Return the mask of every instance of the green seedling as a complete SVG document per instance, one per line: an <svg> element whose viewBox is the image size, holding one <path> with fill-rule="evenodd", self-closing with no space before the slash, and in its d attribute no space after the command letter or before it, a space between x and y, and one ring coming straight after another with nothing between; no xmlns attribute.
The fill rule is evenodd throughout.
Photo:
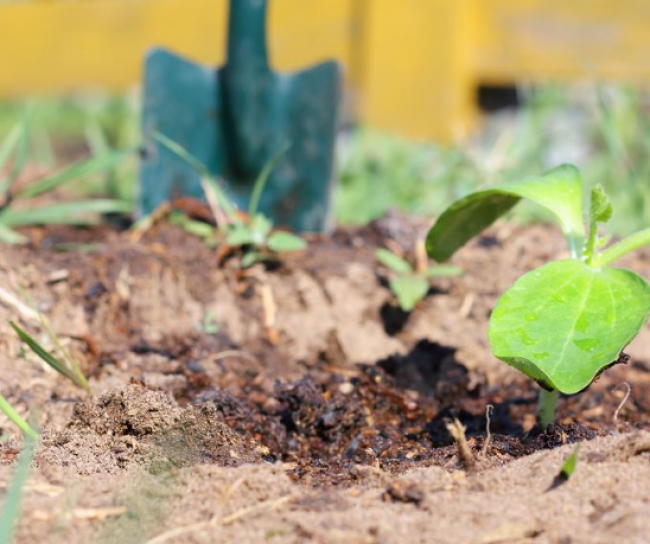
<svg viewBox="0 0 650 544"><path fill-rule="evenodd" d="M578 461L579 444L574 451L574 452L569 455L562 466L558 475L561 479L568 480L572 476L576 469Z"/></svg>
<svg viewBox="0 0 650 544"><path fill-rule="evenodd" d="M38 439L38 433L20 416L6 399L0 394L0 409L23 433L27 437L34 439Z"/></svg>
<svg viewBox="0 0 650 544"><path fill-rule="evenodd" d="M62 345L58 337L53 331L44 316L39 313L41 325L62 356L62 360L58 358L46 349L31 336L14 322L10 322L10 325L24 344L44 362L57 372L79 387L92 394L91 387L83 373L79 365L70 354Z"/></svg>
<svg viewBox="0 0 650 544"><path fill-rule="evenodd" d="M418 303L425 298L430 288L429 279L436 277L446 277L459 275L463 272L460 267L448 265L442 265L427 267L421 272L417 271L407 260L387 249L379 248L375 254L378 261L393 272L389 282L390 288L396 298L401 309L405 312L411 312Z"/></svg>
<svg viewBox="0 0 650 544"><path fill-rule="evenodd" d="M217 245L221 242L241 250L242 254L241 263L242 268L247 268L258 262L272 259L279 253L305 249L308 245L303 238L285 231L274 230L272 222L264 215L258 212L259 203L270 174L280 158L285 154L289 147L287 145L267 163L256 181L251 197L247 214L240 214L227 197L218 180L213 178L206 167L177 143L158 133L154 137L158 142L187 162L200 174L205 195L217 225L216 231L210 226L176 214L172 214L172 220L189 232L203 238L210 245Z"/></svg>
<svg viewBox="0 0 650 544"><path fill-rule="evenodd" d="M573 452L565 460L550 486L547 490L547 492L553 490L567 482L572 476L577 468L580 445L578 444Z"/></svg>
<svg viewBox="0 0 650 544"><path fill-rule="evenodd" d="M16 525L19 517L24 488L28 478L32 461L34 457L35 443L35 439L28 436L18 462L14 475L8 486L0 512L0 544L10 544L12 543Z"/></svg>
<svg viewBox="0 0 650 544"><path fill-rule="evenodd" d="M273 231L273 226L270 220L260 213L250 216L246 221L234 226L230 229L226 238L226 243L230 246L241 248L242 252L241 267L246 268L256 263L272 259L279 253L302 250L306 248L307 244L304 239L291 233L283 231Z"/></svg>
<svg viewBox="0 0 650 544"><path fill-rule="evenodd" d="M219 327L218 323L216 323L214 314L210 311L207 311L204 315L200 322L198 323L197 328L199 331L209 335L216 335L219 331Z"/></svg>
<svg viewBox="0 0 650 544"><path fill-rule="evenodd" d="M213 248L217 246L218 238L217 233L219 232L210 224L205 222L192 219L184 213L177 210L173 210L169 214L168 218L169 222L182 228L187 232L192 235L202 239L209 247Z"/></svg>
<svg viewBox="0 0 650 544"><path fill-rule="evenodd" d="M609 267L618 259L642 246L650 243L650 229L646 229L606 248L609 238L598 236L598 224L607 222L612 214L612 205L601 187L592 188L587 231L583 223L583 187L579 170L566 164L554 169L544 175L477 191L453 203L439 218L428 234L427 251L436 261L444 261L469 240L511 209L522 199L528 199L550 211L559 222L569 246L570 258L551 262L520 277L501 297L491 315L489 326L489 342L495 356L538 382L542 386L538 419L542 427L554 422L558 393L575 394L587 388L598 374L616 362L623 350L639 332L650 314L650 285L633 271Z"/></svg>
<svg viewBox="0 0 650 544"><path fill-rule="evenodd" d="M0 242L14 244L27 242L26 238L15 230L19 227L52 224L87 225L96 223L99 215L109 213L125 213L131 211L131 205L123 201L107 199L96 199L84 201L60 202L45 204L34 202L35 198L46 194L74 181L92 176L115 167L135 151L133 150L109 152L87 159L76 162L55 173L44 177L26 186L20 186L16 183L22 174L28 159L30 146L29 114L26 108L21 122L14 128L0 145Z"/></svg>

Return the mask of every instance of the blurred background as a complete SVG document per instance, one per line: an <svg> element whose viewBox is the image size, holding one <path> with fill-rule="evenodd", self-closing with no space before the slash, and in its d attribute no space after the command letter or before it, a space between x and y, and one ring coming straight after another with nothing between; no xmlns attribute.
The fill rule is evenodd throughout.
<svg viewBox="0 0 650 544"><path fill-rule="evenodd" d="M621 235L650 223L650 1L640 0L270 0L268 25L272 65L277 71L298 71L325 59L337 59L344 67L345 83L337 158L336 218L340 224L364 223L393 209L434 217L452 200L481 185L533 175L564 162L576 163L588 184L603 183L615 201L614 231ZM20 120L25 102L31 105L29 167L25 175L50 171L79 158L139 144L140 85L144 55L151 46L162 45L199 62L217 66L224 62L228 4L226 0L0 0L0 142ZM93 178L80 178L70 189L84 194L108 196L133 204L137 189L137 161L131 160ZM538 217L535 209L522 208L518 216L525 220Z"/></svg>

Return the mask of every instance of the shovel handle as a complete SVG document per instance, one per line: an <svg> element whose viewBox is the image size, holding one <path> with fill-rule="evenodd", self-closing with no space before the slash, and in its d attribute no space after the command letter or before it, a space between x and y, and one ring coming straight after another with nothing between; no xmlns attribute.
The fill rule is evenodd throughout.
<svg viewBox="0 0 650 544"><path fill-rule="evenodd" d="M252 76L257 76L270 72L266 39L266 19L268 0L230 0L229 6L229 28L227 54L227 65L231 71Z"/></svg>
<svg viewBox="0 0 650 544"><path fill-rule="evenodd" d="M230 0L228 55L223 75L224 120L233 179L237 178L239 183L252 184L268 159L268 148L272 141L271 136L273 128L272 113L272 105L274 97L274 79L268 61L266 41L266 22L267 0Z"/></svg>

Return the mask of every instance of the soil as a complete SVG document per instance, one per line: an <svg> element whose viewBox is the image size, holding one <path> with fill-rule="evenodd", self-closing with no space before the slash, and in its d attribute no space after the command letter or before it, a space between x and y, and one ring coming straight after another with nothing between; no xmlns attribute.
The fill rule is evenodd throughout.
<svg viewBox="0 0 650 544"><path fill-rule="evenodd" d="M15 319L43 341L47 340L30 310L0 296L0 392L24 415L29 409L42 431L16 542L120 543L201 542L534 543L647 542L650 483L650 329L645 328L618 364L605 372L586 392L560 400L557 424L546 429L535 428L536 385L491 356L486 338L487 319L498 296L523 272L566 254L561 236L552 227L499 224L460 251L453 261L467 271L460 277L434 280L428 296L410 315L400 311L387 287L388 272L377 265L373 252L381 245L411 255L427 224L390 216L363 228L340 230L329 236L311 236L309 250L284 256L281 262L240 271L236 255L226 259L178 228L161 222L141 236L106 227L91 229L31 229L29 247L0 249L0 288L38 306L89 376L95 395L88 396L25 353L6 322ZM20 447L16 430L2 418L0 432L11 439L0 442L0 489L8 482ZM464 427L470 454L463 458L447 427L456 417ZM624 264L650 278L650 252L641 251ZM558 478L563 463L580 443L578 469L569 479ZM617 413L629 386L630 396Z"/></svg>

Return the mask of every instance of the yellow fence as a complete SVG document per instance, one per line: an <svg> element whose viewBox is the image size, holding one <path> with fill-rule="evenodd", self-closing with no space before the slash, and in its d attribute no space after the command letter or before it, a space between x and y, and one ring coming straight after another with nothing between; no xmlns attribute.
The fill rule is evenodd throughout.
<svg viewBox="0 0 650 544"><path fill-rule="evenodd" d="M463 137L477 122L476 92L479 85L555 79L608 79L640 81L650 80L650 0L270 0L270 33L272 60L278 70L295 70L327 58L338 58L345 67L354 115L375 125L416 137L449 141ZM122 90L140 81L143 54L151 45L164 45L201 62L219 64L224 60L227 0L24 0L0 3L0 96L61 92L98 87Z"/></svg>

